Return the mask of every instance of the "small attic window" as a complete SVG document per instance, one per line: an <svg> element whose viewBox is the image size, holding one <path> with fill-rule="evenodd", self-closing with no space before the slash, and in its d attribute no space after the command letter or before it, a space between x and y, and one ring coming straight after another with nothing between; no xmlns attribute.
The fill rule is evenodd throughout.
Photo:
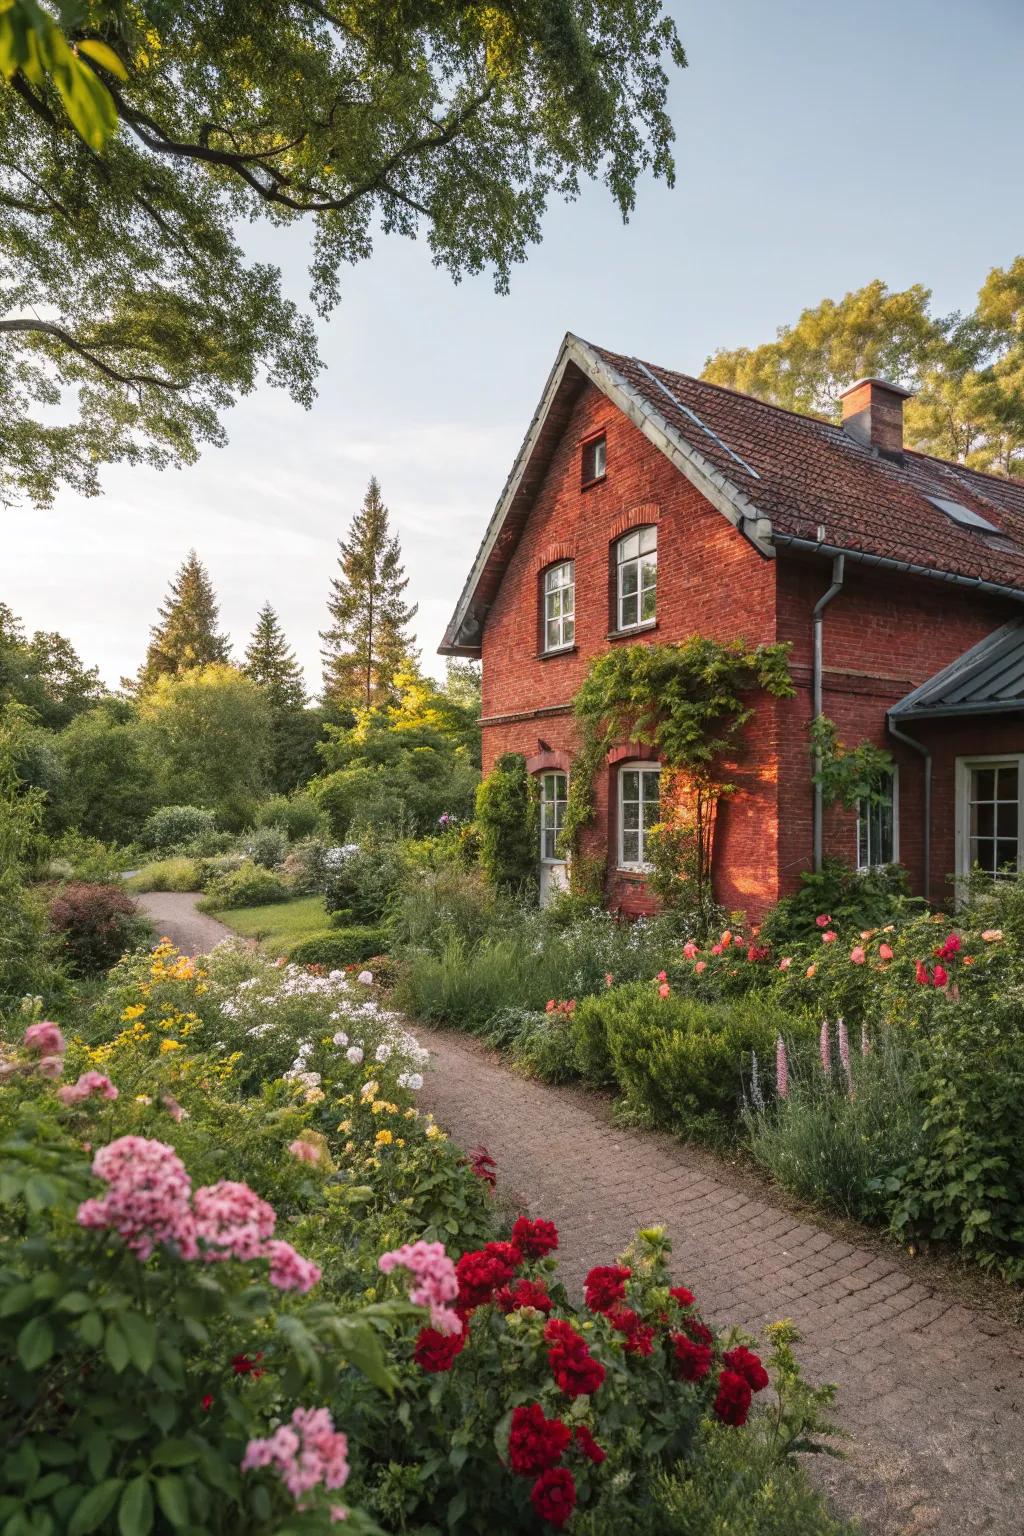
<svg viewBox="0 0 1024 1536"><path fill-rule="evenodd" d="M1000 535L1003 531L981 515L962 504L939 497L927 496L927 500L957 524L963 527L985 533Z"/></svg>
<svg viewBox="0 0 1024 1536"><path fill-rule="evenodd" d="M582 485L586 486L604 478L606 474L606 435L603 433L586 441L582 447L581 478Z"/></svg>

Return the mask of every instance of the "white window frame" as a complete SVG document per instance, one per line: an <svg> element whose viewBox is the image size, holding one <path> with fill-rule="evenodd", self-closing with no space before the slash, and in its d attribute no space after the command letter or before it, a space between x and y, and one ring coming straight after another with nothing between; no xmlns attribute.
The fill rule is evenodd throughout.
<svg viewBox="0 0 1024 1536"><path fill-rule="evenodd" d="M567 804L569 777L565 771L560 769L543 769L539 775L540 783L540 860L543 865L560 865L566 862L565 858L557 853L557 841L564 825L564 817ZM547 779L557 777L563 780L564 788L562 797L558 798L557 791L553 801L548 800L545 793ZM546 804L554 804L555 808L553 829L545 826L544 808ZM546 832L554 829L554 852L549 856L545 850ZM561 807L561 818L558 814Z"/></svg>
<svg viewBox="0 0 1024 1536"><path fill-rule="evenodd" d="M575 647L575 560L567 559L548 567L544 572L542 597L543 647L543 654L550 654ZM559 643L549 644L549 625L553 623L558 625ZM556 586L549 586L549 582L561 571L568 571L568 579L561 582ZM549 600L553 598L559 596L559 614L549 614ZM569 594L570 610L566 611L565 593ZM566 636L567 626L571 626L571 632Z"/></svg>
<svg viewBox="0 0 1024 1536"><path fill-rule="evenodd" d="M658 524L646 524L630 530L617 539L614 545L616 609L616 633L625 633L652 627L656 622L658 546ZM635 567L637 584L635 592L623 594L623 572ZM646 618L642 617L643 595L646 589L654 592L655 610ZM654 584L645 589L642 585L642 571L644 563L654 567ZM637 619L628 621L624 620L624 602L636 600ZM622 549L633 539L637 540L637 553L623 559ZM643 549L644 535L652 535L652 542L647 550Z"/></svg>
<svg viewBox="0 0 1024 1536"><path fill-rule="evenodd" d="M860 855L861 841L861 831L865 813L865 803L863 799L858 800L856 824L855 862L858 872L866 872L899 862L899 766L895 764L890 776L892 784L891 803L892 835L892 860L879 860L871 857L870 840L870 818L868 835L869 847L869 861L862 864ZM868 816L874 807L869 805L867 808Z"/></svg>
<svg viewBox="0 0 1024 1536"><path fill-rule="evenodd" d="M646 850L646 838L650 830L645 822L643 814L644 800L642 783L638 786L640 794L639 839L640 858L635 861L626 859L624 852L624 838L625 830L623 780L626 773L636 773L656 776L659 780L659 813L660 809L660 786L661 764L648 759L627 762L620 765L617 778L617 833L616 846L617 868L622 870L647 871L652 865L643 856Z"/></svg>
<svg viewBox="0 0 1024 1536"><path fill-rule="evenodd" d="M1007 752L995 754L982 754L957 757L955 763L955 847L958 900L966 896L966 883L971 871L971 843L969 814L971 771L978 768L1005 766L1016 766L1018 775L1017 856L1017 870L1021 870L1024 851L1024 753Z"/></svg>

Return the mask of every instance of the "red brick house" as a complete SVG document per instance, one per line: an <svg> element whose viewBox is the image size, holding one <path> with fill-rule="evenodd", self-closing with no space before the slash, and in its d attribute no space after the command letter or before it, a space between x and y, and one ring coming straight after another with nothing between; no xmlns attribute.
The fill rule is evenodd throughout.
<svg viewBox="0 0 1024 1536"><path fill-rule="evenodd" d="M716 894L723 905L757 914L796 885L824 851L861 868L895 860L906 866L913 889L948 904L951 879L978 863L989 870L1021 865L1024 843L1024 483L989 476L903 448L903 389L869 378L843 396L843 426L830 425L592 345L570 334L565 340L444 637L441 654L482 658L484 770L503 752L521 752L541 783L543 827L538 852L545 887L565 877L553 850L576 746L570 703L591 658L608 647L701 634L714 638L790 642L795 698L760 701L735 778L740 788L718 811L713 862ZM597 815L587 831L588 851L607 852L607 897L628 911L645 909L644 838L657 813L658 765L643 748L624 742L611 753L597 784ZM890 806L857 813L821 804L812 784L807 727L816 707L834 720L847 745L867 738L892 750L896 765Z"/></svg>

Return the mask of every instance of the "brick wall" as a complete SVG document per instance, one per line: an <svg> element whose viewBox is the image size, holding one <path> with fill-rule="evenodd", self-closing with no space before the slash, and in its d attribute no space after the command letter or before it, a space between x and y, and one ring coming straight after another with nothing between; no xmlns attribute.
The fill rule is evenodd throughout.
<svg viewBox="0 0 1024 1536"><path fill-rule="evenodd" d="M747 731L747 750L729 774L739 789L719 810L714 852L716 896L725 906L758 916L781 895L794 890L812 858L812 797L808 728L811 715L812 608L831 581L828 562L790 556L766 560L730 525L599 391L585 387L551 462L483 630L484 772L501 752L574 754L577 746L570 705L591 658L613 646L638 640L611 638L610 545L625 529L648 522L659 525L657 627L639 637L641 641L675 642L695 633L750 643L790 640L795 699L762 701ZM892 749L900 769L900 854L916 891L923 887L922 762L913 750L891 743L885 729L885 710L1020 609L949 585L904 577L848 562L843 590L824 612L824 707L848 745L867 738ZM960 752L1024 750L1024 727L980 724L932 732L936 739L931 897L943 901L953 863L953 757ZM576 560L576 648L546 659L541 653L540 588L543 569L564 558ZM595 816L582 841L585 854L615 850L617 768L613 764L597 776ZM855 816L839 807L825 808L824 848L851 863L856 855ZM611 857L606 885L610 902L632 912L651 909L643 878L616 870ZM580 443L601 429L607 434L607 475L603 482L581 489Z"/></svg>
<svg viewBox="0 0 1024 1536"><path fill-rule="evenodd" d="M589 385L580 397L546 475L485 626L483 636L483 717L485 773L501 751L519 751L529 757L547 748L572 754L577 747L569 707L591 658L615 645L637 641L611 639L610 545L625 529L647 523L658 523L657 628L642 632L641 641L676 642L696 633L723 640L739 637L753 644L774 639L775 563L760 556L601 393ZM773 765L774 709L770 700L757 718L756 751L735 769L742 791L720 814L716 840L716 863L721 873L719 897L729 908L750 906L768 878L768 895L777 861L777 780ZM540 656L540 575L548 565L568 557L576 560L576 649L549 658ZM586 853L615 847L615 766L597 775L595 818L582 843ZM602 428L607 434L606 480L582 490L579 445ZM634 912L652 905L641 878L610 869L609 900Z"/></svg>

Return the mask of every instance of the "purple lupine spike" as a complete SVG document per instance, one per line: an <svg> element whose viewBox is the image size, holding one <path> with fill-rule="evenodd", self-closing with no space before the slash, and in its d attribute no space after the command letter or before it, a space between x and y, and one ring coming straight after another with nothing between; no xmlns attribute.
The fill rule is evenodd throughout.
<svg viewBox="0 0 1024 1536"><path fill-rule="evenodd" d="M822 1022L820 1037L820 1053L823 1070L826 1076L831 1076L832 1069L831 1041L829 1024L826 1020Z"/></svg>
<svg viewBox="0 0 1024 1536"><path fill-rule="evenodd" d="M776 1083L778 1098L789 1099L788 1060L784 1041L780 1033L777 1039L776 1046Z"/></svg>
<svg viewBox="0 0 1024 1536"><path fill-rule="evenodd" d="M848 1033L845 1021L841 1016L837 1028L839 1056L843 1071L846 1077L849 1089L852 1095L853 1084Z"/></svg>

